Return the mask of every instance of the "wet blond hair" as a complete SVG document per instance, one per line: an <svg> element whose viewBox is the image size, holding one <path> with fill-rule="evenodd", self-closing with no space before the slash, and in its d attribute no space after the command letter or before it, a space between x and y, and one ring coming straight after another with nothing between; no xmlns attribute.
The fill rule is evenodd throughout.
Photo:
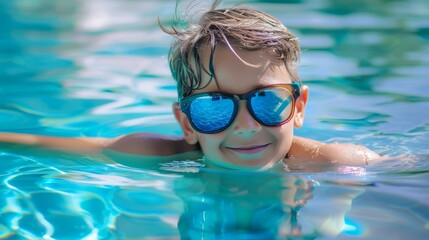
<svg viewBox="0 0 429 240"><path fill-rule="evenodd" d="M212 63L214 51L217 45L221 43L226 44L233 53L240 59L234 50L234 46L248 51L257 50L267 50L273 54L284 63L293 81L299 81L299 78L296 66L300 56L300 48L296 37L276 18L261 11L250 8L238 6L220 9L215 9L222 1L215 1L210 10L206 12L195 22L186 22L185 27L177 26L184 21L176 20L169 29L160 24L162 30L175 38L171 46L168 59L173 78L177 81L178 93L179 99L189 96L193 90L202 89L208 85L201 85L202 71L208 74L211 78L209 82L215 77ZM211 50L210 58L209 69L205 69L200 57L201 48L209 46Z"/></svg>

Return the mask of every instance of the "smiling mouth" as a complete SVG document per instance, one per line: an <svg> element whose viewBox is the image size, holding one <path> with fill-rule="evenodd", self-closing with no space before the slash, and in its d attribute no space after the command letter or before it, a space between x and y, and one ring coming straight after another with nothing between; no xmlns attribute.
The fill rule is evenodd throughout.
<svg viewBox="0 0 429 240"><path fill-rule="evenodd" d="M266 149L266 147L270 144L265 144L263 145L259 145L243 147L228 147L228 149L229 149L236 152L246 154L253 154L258 153Z"/></svg>

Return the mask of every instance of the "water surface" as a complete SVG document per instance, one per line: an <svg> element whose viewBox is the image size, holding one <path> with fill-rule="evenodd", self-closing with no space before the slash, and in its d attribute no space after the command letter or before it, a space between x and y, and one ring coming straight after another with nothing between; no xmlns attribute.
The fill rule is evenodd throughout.
<svg viewBox="0 0 429 240"><path fill-rule="evenodd" d="M245 173L205 169L202 161L170 162L139 167L117 163L139 162L140 158L109 153L104 157L94 157L8 144L0 144L0 238L10 239L281 239L296 235L314 239L425 239L429 234L428 182L429 103L427 77L429 62L429 4L420 0L374 1L293 1L240 1L277 16L298 36L303 51L300 67L301 78L311 89L304 127L296 131L297 135L328 142L349 142L364 145L383 155L391 156L397 159L364 167L348 166L323 166L311 163L288 167L288 171L272 173ZM173 135L182 134L171 113L171 103L176 100L175 82L171 77L166 59L171 38L159 30L157 16L167 25L174 13L175 1L98 0L94 1L16 1L0 1L0 131L28 133L70 137L85 136L111 137L141 131Z"/></svg>

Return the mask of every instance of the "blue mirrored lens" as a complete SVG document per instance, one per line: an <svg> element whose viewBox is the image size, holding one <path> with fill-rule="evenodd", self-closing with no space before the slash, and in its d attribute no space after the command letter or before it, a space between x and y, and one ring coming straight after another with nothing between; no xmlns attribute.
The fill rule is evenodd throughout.
<svg viewBox="0 0 429 240"><path fill-rule="evenodd" d="M216 132L222 129L228 125L231 121L232 116L234 112L234 103L233 99L216 95L211 96L204 96L196 98L191 102L190 106L190 110L191 120L197 129L202 132Z"/></svg>
<svg viewBox="0 0 429 240"><path fill-rule="evenodd" d="M259 91L254 93L250 100L250 105L254 115L260 122L266 125L272 126L277 125L288 119L292 112L292 94L285 89L281 88L273 88Z"/></svg>

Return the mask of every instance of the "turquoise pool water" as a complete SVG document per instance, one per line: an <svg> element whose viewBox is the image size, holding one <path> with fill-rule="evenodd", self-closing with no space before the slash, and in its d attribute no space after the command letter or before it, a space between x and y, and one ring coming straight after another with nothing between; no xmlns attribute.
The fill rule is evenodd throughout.
<svg viewBox="0 0 429 240"><path fill-rule="evenodd" d="M295 134L329 142L350 142L364 145L394 159L363 168L350 166L306 166L312 171L304 171L298 166L289 166L289 171L277 173L244 173L204 169L203 163L190 161L164 163L148 168L117 164L129 156L113 155L99 158L8 144L0 144L0 239L285 239L289 236L300 236L306 239L426 239L429 235L429 149L429 85L427 81L429 70L429 2L416 0L379 1L344 1L332 0L310 1L241 1L277 16L298 36L303 50L300 72L303 82L310 86L310 99L304 126ZM171 113L171 102L176 99L175 85L170 75L166 59L170 38L161 32L156 22L158 16L167 23L174 13L174 1L99 0L95 1L38 0L34 1L0 1L0 132L16 132L60 136L97 136L110 137L140 131L172 135L182 134ZM306 204L296 214L289 206L306 199Z"/></svg>

